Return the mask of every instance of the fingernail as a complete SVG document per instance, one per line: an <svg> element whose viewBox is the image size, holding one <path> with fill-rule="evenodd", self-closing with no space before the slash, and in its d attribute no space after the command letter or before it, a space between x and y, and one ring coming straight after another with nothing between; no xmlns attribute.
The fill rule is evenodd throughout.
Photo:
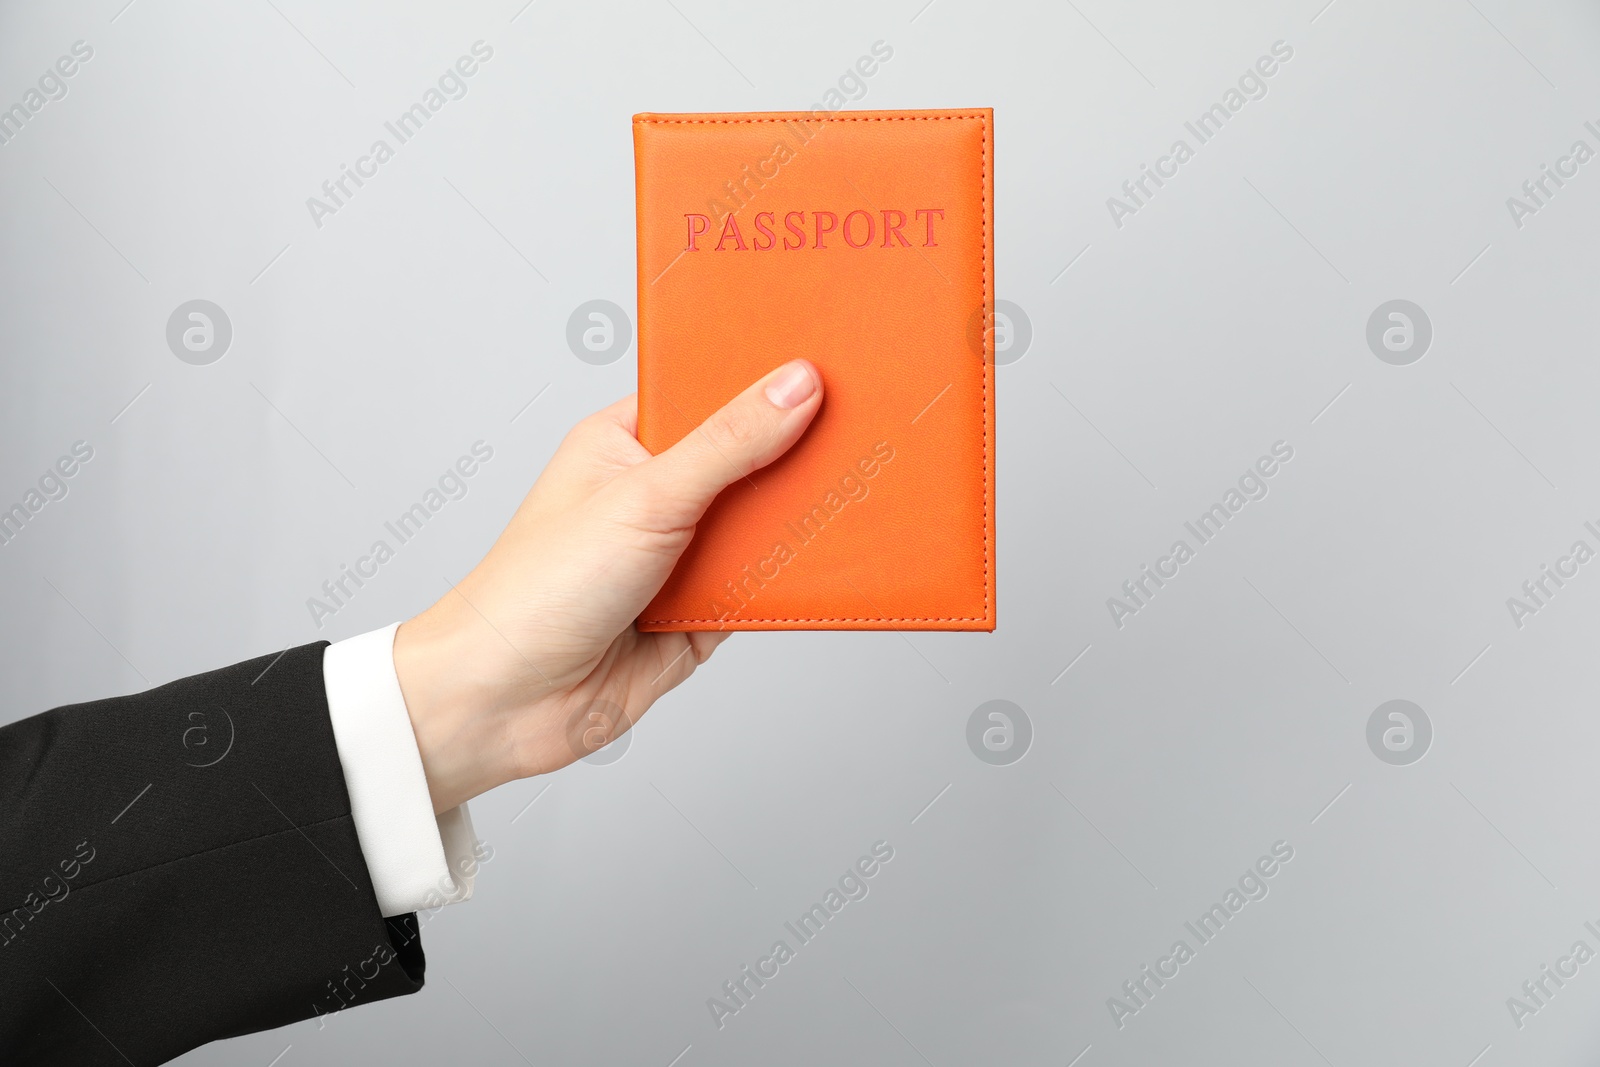
<svg viewBox="0 0 1600 1067"><path fill-rule="evenodd" d="M810 369L802 361L792 361L781 369L765 388L765 393L770 402L780 409L792 409L807 400L816 390L817 383Z"/></svg>

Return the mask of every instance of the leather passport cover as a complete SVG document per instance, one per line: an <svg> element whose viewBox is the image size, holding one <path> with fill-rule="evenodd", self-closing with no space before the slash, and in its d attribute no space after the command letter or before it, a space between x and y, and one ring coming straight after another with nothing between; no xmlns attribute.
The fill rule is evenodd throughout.
<svg viewBox="0 0 1600 1067"><path fill-rule="evenodd" d="M806 357L820 369L825 391L820 413L796 446L776 462L727 487L703 518L684 557L636 625L644 631L796 629L993 630L995 623L993 140L991 109L960 110L636 115L633 122L637 194L639 439L653 455L669 447L758 378L792 357Z"/></svg>

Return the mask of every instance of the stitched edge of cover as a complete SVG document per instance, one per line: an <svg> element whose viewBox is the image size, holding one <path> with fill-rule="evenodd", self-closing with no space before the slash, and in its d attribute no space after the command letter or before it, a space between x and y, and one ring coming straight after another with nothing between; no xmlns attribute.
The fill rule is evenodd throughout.
<svg viewBox="0 0 1600 1067"><path fill-rule="evenodd" d="M711 119L678 119L640 118L634 120L636 124L650 125L661 124L759 124L797 121L799 116L815 116L808 112L796 112L785 118ZM936 114L926 115L831 117L825 122L846 121L894 121L985 120L985 116L960 114Z"/></svg>
<svg viewBox="0 0 1600 1067"><path fill-rule="evenodd" d="M982 532L984 559L983 595L985 613L980 616L955 617L773 618L738 620L743 624L776 623L878 622L992 622L989 521L990 499L988 384L991 361L984 357L981 382L983 409L983 509ZM932 114L924 115L856 116L831 116L827 122L978 120L981 126L980 177L980 269L983 297L982 313L986 318L990 300L988 267L989 253L987 186L987 116L980 114ZM635 125L696 124L753 124L789 122L792 118L686 119L634 118ZM720 620L701 618L641 619L647 626L686 623L718 624L722 629L732 629Z"/></svg>

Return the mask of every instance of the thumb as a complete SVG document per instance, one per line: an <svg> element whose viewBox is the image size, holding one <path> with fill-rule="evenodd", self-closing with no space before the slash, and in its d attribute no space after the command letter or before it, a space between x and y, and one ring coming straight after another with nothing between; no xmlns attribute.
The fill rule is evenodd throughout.
<svg viewBox="0 0 1600 1067"><path fill-rule="evenodd" d="M808 360L798 359L788 362L757 381L670 448L629 472L647 481L650 499L662 506L662 514L652 516L666 528L681 528L695 524L721 490L775 460L796 443L821 407L822 391L821 375Z"/></svg>

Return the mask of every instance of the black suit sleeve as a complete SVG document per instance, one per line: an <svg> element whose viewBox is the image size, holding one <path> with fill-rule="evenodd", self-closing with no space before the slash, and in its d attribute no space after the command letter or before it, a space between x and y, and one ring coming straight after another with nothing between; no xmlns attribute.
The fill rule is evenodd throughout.
<svg viewBox="0 0 1600 1067"><path fill-rule="evenodd" d="M421 989L425 964L414 915L383 919L360 849L328 713L322 673L323 642L178 681L140 694L60 708L0 728L0 1064L151 1064L163 1062L211 1040L264 1029Z"/></svg>

